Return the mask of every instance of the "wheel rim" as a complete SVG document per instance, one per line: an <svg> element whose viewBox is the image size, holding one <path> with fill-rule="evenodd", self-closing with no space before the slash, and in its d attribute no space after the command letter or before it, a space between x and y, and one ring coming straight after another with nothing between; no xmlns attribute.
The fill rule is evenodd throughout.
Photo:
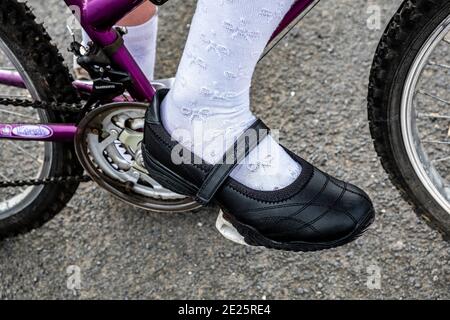
<svg viewBox="0 0 450 320"><path fill-rule="evenodd" d="M0 164L1 166L0 179L12 179L10 180L41 178L48 177L51 171L53 147L52 143L22 142L18 142L7 140L0 140L2 153ZM0 197L0 220L8 218L20 212L33 203L42 191L45 186L32 186L21 188L4 188ZM12 51L4 41L0 38L0 61L7 59L8 65L7 69L13 69L20 74L25 84L26 89L13 89L14 94L20 93L20 97L24 96L36 100L43 100L30 77ZM30 110L27 115L24 111L16 112L12 110L8 110L5 106L0 106L0 116L1 122L38 122L48 122L48 115L43 111ZM26 170L32 174L25 176L17 176L12 173L19 169L24 162L28 165ZM31 157L36 163L35 168L28 167L31 161L25 157ZM38 147L40 151L28 151L31 144ZM27 95L23 95L24 91L27 91ZM4 90L11 91L10 87ZM8 153L14 157L8 157ZM21 154L25 159L20 158ZM7 151L9 147L12 151ZM4 66L0 68L5 70ZM4 115L7 121L4 121ZM2 92L4 88L2 85Z"/></svg>
<svg viewBox="0 0 450 320"><path fill-rule="evenodd" d="M435 201L450 215L450 195L449 172L448 168L450 164L450 129L449 124L450 114L449 110L450 102L449 95L444 96L447 91L445 87L445 81L432 82L429 78L441 80L441 73L445 73L446 77L450 76L450 62L436 62L439 57L446 56L445 54L450 48L449 34L450 30L450 16L448 16L435 30L423 46L412 65L407 78L403 92L401 110L401 118L402 136L409 160L422 184Z"/></svg>

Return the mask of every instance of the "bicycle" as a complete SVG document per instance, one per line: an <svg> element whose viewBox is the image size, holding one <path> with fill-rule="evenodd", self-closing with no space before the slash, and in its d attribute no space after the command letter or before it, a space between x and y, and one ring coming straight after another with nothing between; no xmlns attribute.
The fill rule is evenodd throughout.
<svg viewBox="0 0 450 320"><path fill-rule="evenodd" d="M151 177L145 168L140 145L143 138L144 114L157 89L170 87L173 79L160 80L149 83L123 44L124 28L114 28L115 23L145 0L90 0L64 0L78 14L81 25L93 40L87 52L74 38L70 50L78 57L78 61L89 73L93 81L73 81L61 56L42 25L37 24L34 16L27 5L16 0L3 0L0 5L0 63L0 83L5 93L0 98L0 138L3 156L0 186L2 190L0 201L0 239L29 231L42 225L62 210L74 194L81 182L92 180L118 198L130 204L155 212L183 212L197 209L199 205L194 201L164 188ZM401 192L404 198L414 206L416 212L447 238L450 234L450 187L447 183L450 177L445 165L449 159L444 150L450 143L450 132L445 123L450 117L419 101L432 101L439 105L450 105L445 98L445 83L433 84L432 79L450 70L450 64L433 61L445 54L450 38L450 0L406 0L389 23L377 49L370 78L368 101L369 122L376 150L393 183ZM320 0L298 0L286 15L270 41L263 56L275 47L284 37ZM155 5L163 5L167 0L152 0ZM425 138L420 128L427 134Z"/></svg>

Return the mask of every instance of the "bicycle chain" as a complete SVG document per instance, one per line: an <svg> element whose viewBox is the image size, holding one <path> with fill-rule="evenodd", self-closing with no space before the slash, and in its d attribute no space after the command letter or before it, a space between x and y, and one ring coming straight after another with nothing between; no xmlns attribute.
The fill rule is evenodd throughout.
<svg viewBox="0 0 450 320"><path fill-rule="evenodd" d="M83 106L81 104L75 103L70 104L66 103L51 102L39 101L35 101L13 98L0 98L0 105L7 105L17 107L25 108L42 109L51 111L55 111L67 113L78 113L82 110Z"/></svg>
<svg viewBox="0 0 450 320"><path fill-rule="evenodd" d="M77 103L63 103L39 101L35 101L13 98L0 98L0 105L14 106L14 107L38 109L61 112L68 113L78 113L82 110L83 106ZM48 185L66 183L87 182L92 179L88 176L84 175L82 176L72 176L52 177L41 179L17 180L12 180L0 181L0 188L6 188L30 186Z"/></svg>

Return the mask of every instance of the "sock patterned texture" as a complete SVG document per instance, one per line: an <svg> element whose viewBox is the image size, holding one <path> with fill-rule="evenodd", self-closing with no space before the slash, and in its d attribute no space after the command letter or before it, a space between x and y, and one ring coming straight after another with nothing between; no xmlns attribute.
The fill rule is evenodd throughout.
<svg viewBox="0 0 450 320"><path fill-rule="evenodd" d="M221 160L224 153L234 142L256 119L250 111L250 90L252 77L257 63L272 34L294 2L293 0L199 0L183 55L179 67L174 86L163 102L161 112L164 126L174 139L209 163L214 164ZM297 179L301 172L301 166L288 155L272 136L268 136L249 155L244 161L235 168L231 175L235 180L255 190L270 191L281 189L289 185Z"/></svg>

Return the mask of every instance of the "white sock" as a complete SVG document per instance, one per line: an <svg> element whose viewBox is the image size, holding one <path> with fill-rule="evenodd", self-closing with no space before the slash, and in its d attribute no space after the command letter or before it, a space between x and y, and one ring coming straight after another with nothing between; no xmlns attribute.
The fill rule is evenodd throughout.
<svg viewBox="0 0 450 320"><path fill-rule="evenodd" d="M128 33L124 37L124 43L137 63L149 80L154 80L154 73L156 54L158 23L158 16L157 14L147 22L141 25L127 27Z"/></svg>
<svg viewBox="0 0 450 320"><path fill-rule="evenodd" d="M124 37L124 43L137 63L149 80L154 80L154 73L156 54L158 23L158 15L156 14L153 18L141 25L135 26L127 26L128 33ZM82 43L85 47L90 40L89 37L83 29L82 34Z"/></svg>
<svg viewBox="0 0 450 320"><path fill-rule="evenodd" d="M174 86L162 104L162 112L163 124L173 138L181 143L209 163L213 164L221 160L224 152L234 143L235 139L256 120L250 110L250 93L251 79L258 60L275 29L295 0L199 0L183 56L177 74ZM231 177L253 189L267 191L281 189L291 184L301 174L301 166L288 155L270 135L232 172Z"/></svg>

